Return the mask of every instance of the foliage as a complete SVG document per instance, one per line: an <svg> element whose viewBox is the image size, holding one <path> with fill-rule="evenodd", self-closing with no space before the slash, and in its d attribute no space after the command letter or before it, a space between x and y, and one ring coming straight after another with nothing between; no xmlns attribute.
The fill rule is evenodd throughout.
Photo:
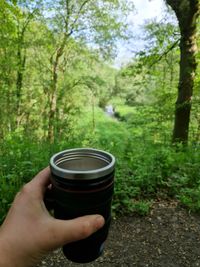
<svg viewBox="0 0 200 267"><path fill-rule="evenodd" d="M93 147L105 150L114 154L117 160L113 206L113 215L136 213L143 215L148 213L154 200L176 198L192 211L200 212L200 161L199 138L200 134L199 75L196 76L190 127L190 141L188 147L172 146L171 139L179 71L179 60L180 54L176 43L180 36L176 24L154 21L145 25L147 44L146 50L137 54L129 64L118 70L112 67L105 59L114 54L114 42L119 38L126 38L126 24L123 20L131 9L130 2L113 0L105 1L35 1L33 6L31 1L1 1L0 6L1 10L0 17L1 26L0 33L0 117L1 121L0 138L0 219L2 221L13 200L15 193L39 171L49 163L49 159L55 152L74 147ZM52 111L54 115L52 121L53 125L54 142L48 142L48 132ZM115 109L115 117L109 117L103 110L107 104L112 104ZM66 9L62 12L65 3L70 3L69 9L73 11L68 18L68 29L65 24ZM79 9L84 2L88 4L88 8ZM199 51L197 57L198 62L200 58Z"/></svg>
<svg viewBox="0 0 200 267"><path fill-rule="evenodd" d="M115 191L113 203L113 213L116 215L136 212L142 215L148 213L152 203L152 199L175 197L181 201L193 211L199 211L199 191L200 151L198 146L191 146L184 150L175 148L163 141L162 135L156 136L152 133L158 131L152 128L151 124L147 125L143 133L136 134L135 126L128 122L121 122L105 116L99 108L95 108L95 129L91 132L92 118L92 112L87 109L83 112L77 123L75 132L68 140L61 138L58 142L53 145L35 140L31 140L21 135L20 132L9 135L1 146L0 165L1 163L1 195L0 202L2 219L9 207L14 195L22 184L30 180L37 172L48 164L50 156L61 150L74 147L94 147L109 151L114 154L117 160L115 184ZM143 117L135 110L135 117L138 116L137 121L139 129L143 123Z"/></svg>

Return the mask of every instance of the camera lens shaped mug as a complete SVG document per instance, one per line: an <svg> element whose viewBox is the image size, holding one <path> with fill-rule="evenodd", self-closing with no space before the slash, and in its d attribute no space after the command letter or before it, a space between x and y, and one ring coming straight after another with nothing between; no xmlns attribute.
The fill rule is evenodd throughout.
<svg viewBox="0 0 200 267"><path fill-rule="evenodd" d="M66 257L73 262L82 263L90 262L98 258L103 253L104 243L108 235L111 219L111 205L114 188L115 159L113 155L105 151L89 148L79 148L75 149L71 149L60 152L51 157L50 161L53 205L55 218L64 220L92 214L101 214L105 220L105 225L99 230L86 239L67 244L63 246L63 251Z"/></svg>

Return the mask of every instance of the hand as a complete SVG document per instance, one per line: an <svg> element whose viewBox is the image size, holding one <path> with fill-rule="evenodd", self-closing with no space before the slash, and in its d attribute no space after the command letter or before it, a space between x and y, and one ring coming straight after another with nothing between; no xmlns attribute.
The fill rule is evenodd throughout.
<svg viewBox="0 0 200 267"><path fill-rule="evenodd" d="M0 230L0 267L24 267L33 266L42 259L45 254L55 249L64 245L64 244L86 238L99 229L104 225L104 220L102 216L98 215L90 215L70 220L59 220L52 217L47 210L43 201L45 192L50 183L49 176L50 178L50 172L49 168L46 168L37 175L32 181L25 185L17 195Z"/></svg>

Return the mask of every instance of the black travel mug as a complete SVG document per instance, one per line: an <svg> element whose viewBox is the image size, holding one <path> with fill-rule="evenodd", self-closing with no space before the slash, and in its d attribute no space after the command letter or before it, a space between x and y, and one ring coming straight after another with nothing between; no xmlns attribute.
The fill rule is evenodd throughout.
<svg viewBox="0 0 200 267"><path fill-rule="evenodd" d="M66 257L73 262L84 263L92 261L99 257L103 251L104 243L107 237L111 220L111 205L114 188L114 180L115 160L114 156L107 152L90 148L80 148L76 149L69 149L56 154L50 159L50 165L52 176L51 180L52 184L52 193L55 219L72 219L80 216L92 214L101 214L105 220L105 225L99 230L86 239L68 244L63 247L63 251Z"/></svg>

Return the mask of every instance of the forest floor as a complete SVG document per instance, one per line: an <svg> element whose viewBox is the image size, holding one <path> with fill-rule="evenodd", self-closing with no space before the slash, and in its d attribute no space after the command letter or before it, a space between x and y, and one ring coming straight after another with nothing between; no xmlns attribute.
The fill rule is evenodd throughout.
<svg viewBox="0 0 200 267"><path fill-rule="evenodd" d="M154 204L149 215L143 217L135 216L123 217L113 220L105 249L104 254L95 261L87 264L75 264L65 259L60 250L55 251L42 261L38 267L44 267L48 266L59 267L72 266L70 267L80 266L95 267L99 266L103 267L112 266L117 266L121 267L125 266L148 267L193 267L200 266L200 215L192 214L182 207L175 201L159 201Z"/></svg>

